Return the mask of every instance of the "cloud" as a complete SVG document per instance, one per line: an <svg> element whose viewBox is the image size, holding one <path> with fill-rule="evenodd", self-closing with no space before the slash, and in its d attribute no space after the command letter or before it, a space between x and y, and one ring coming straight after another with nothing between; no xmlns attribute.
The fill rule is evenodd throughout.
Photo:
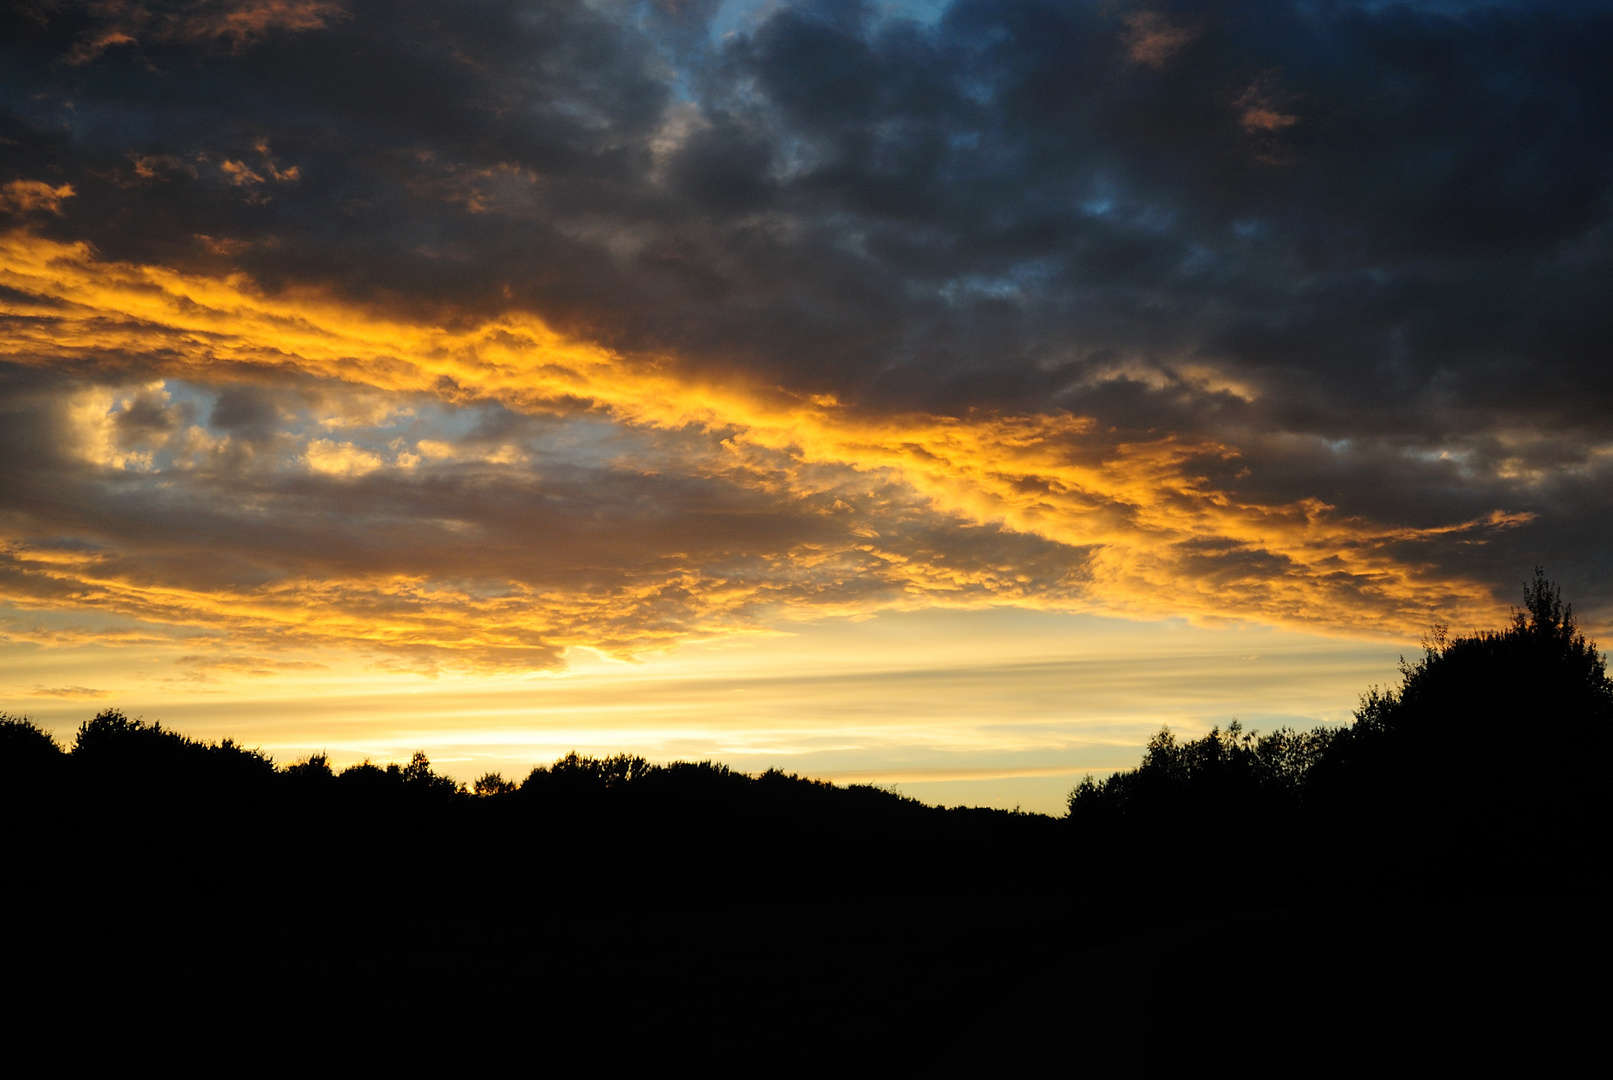
<svg viewBox="0 0 1613 1080"><path fill-rule="evenodd" d="M1045 604L1071 594L1082 556L1047 543L933 518L908 490L847 471L815 496L726 481L719 440L690 432L629 439L601 421L501 420L496 409L434 459L315 484L259 452L243 456L221 441L212 460L193 461L191 445L154 452L146 470L134 474L75 456L41 460L33 486L9 498L11 541L0 554L0 594L13 609L97 611L264 645L339 645L475 667L545 667L558 663L560 650L579 644L627 653L754 628L765 613L815 617L937 602L965 606L1017 597ZM96 540L70 544L26 538L71 527ZM473 448L504 446L515 436L528 450L518 458ZM690 465L703 455L716 468L703 480ZM670 465L683 466L684 479L657 476ZM546 475L534 476L527 464L535 456Z"/></svg>
<svg viewBox="0 0 1613 1080"><path fill-rule="evenodd" d="M342 5L331 0L177 0L144 2L125 0L98 0L75 6L85 9L93 28L79 37L68 56L70 64L90 63L112 47L151 44L227 45L234 52L275 32L293 33L319 30L345 15Z"/></svg>
<svg viewBox="0 0 1613 1080"><path fill-rule="evenodd" d="M1168 60L1198 37L1200 31L1196 28L1173 25L1161 12L1143 11L1124 16L1126 31L1122 36L1129 58L1135 62L1157 69L1163 68Z"/></svg>
<svg viewBox="0 0 1613 1080"><path fill-rule="evenodd" d="M175 657L172 663L182 671L179 682L206 683L221 681L220 677L230 678L268 678L289 673L299 673L328 670L328 666L317 661L297 660L285 660L268 656L241 654L186 654Z"/></svg>
<svg viewBox="0 0 1613 1080"><path fill-rule="evenodd" d="M351 443L339 443L326 439L315 439L308 444L305 455L309 467L316 472L339 477L361 476L375 471L383 466L382 458Z"/></svg>
<svg viewBox="0 0 1613 1080"><path fill-rule="evenodd" d="M1359 634L1415 631L1431 614L1488 622L1529 564L1544 561L1589 610L1613 604L1595 537L1605 534L1613 384L1607 372L1611 110L1604 58L1613 23L1597 5L1264 5L1257 9L959 0L924 25L813 4L781 4L714 35L698 5L673 14L568 1L355 3L43 6L7 23L0 109L10 230L0 242L7 376L34 413L15 418L2 494L9 596L25 606L75 605L267 642L290 636L543 665L574 643L624 650L756 626L771 614L855 614L887 605L1003 603L1297 623ZM63 535L91 541L68 557L48 546Z"/></svg>
<svg viewBox="0 0 1613 1080"><path fill-rule="evenodd" d="M687 498L675 477L777 523L763 536L734 536L720 514L698 513L671 534L644 522L626 527L622 548L578 529L590 582L515 578L493 558L494 596L454 584L501 547L493 537L529 516L498 500L482 478L466 518L450 518L440 484L406 510L407 486L320 494L359 516L368 502L431 530L435 566L405 559L393 572L340 578L336 567L253 594L219 581L179 598L171 581L158 592L123 579L107 552L44 558L22 545L10 553L18 605L37 587L58 603L63 590L122 614L205 625L255 625L264 636L321 634L380 643L452 639L484 652L606 642L627 649L736 627L770 604L822 614L917 603L1020 603L1156 615L1171 613L1392 631L1437 609L1488 614L1487 589L1427 572L1397 554L1402 546L1512 525L1527 518L1505 515L1417 528L1354 519L1315 499L1267 505L1242 500L1198 471L1237 459L1235 448L1171 435L1135 442L1098 431L1093 420L1067 414L861 415L828 397L806 400L765 388L699 386L562 337L525 317L452 331L382 319L326 301L271 299L226 282L96 262L81 251L14 238L3 283L52 303L48 336L120 355L153 355L173 376L212 381L223 370L260 367L462 404L493 401L517 416L598 416L614 430L643 432L649 443L614 447L573 495L558 481L554 454L521 450L500 431L471 443L395 437L371 450L352 440L312 439L302 452L311 470L335 480L417 484L426 465L510 469L502 483L574 505L593 530L611 527L612 488L623 491L629 521L648 505L658 518ZM477 632L434 628L438 611L474 615ZM1068 554L1044 567L1016 566L1038 543ZM321 514L307 543L341 547ZM997 550L973 554L964 538L985 529ZM127 472L128 462L101 452L85 460ZM24 362L33 345L19 334L13 358ZM86 399L111 414L114 393ZM260 562L267 538L246 532ZM567 531L561 518L548 517L551 539ZM631 490L655 491L655 504L640 504ZM375 560L350 551L350 571ZM549 478L525 480L529 460ZM318 630L301 613L327 612ZM294 515L276 514L282 533Z"/></svg>
<svg viewBox="0 0 1613 1080"><path fill-rule="evenodd" d="M104 699L115 695L113 691L102 690L77 686L69 686L49 688L37 685L25 692L32 696L38 696L79 700L91 700Z"/></svg>
<svg viewBox="0 0 1613 1080"><path fill-rule="evenodd" d="M1299 116L1282 112L1274 102L1268 89L1258 83L1244 90L1234 103L1239 112L1239 121L1245 130L1252 133L1276 133L1299 123Z"/></svg>
<svg viewBox="0 0 1613 1080"><path fill-rule="evenodd" d="M62 201L75 194L72 184L65 184L55 187L37 180L13 180L0 189L0 213L23 214L42 211L60 215Z"/></svg>

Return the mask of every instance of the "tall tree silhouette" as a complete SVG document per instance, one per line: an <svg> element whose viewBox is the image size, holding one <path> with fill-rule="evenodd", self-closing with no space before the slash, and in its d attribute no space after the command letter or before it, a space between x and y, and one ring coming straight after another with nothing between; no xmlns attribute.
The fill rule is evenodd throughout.
<svg viewBox="0 0 1613 1080"><path fill-rule="evenodd" d="M1310 785L1334 832L1353 839L1357 855L1373 863L1389 858L1395 866L1371 871L1527 888L1536 876L1575 876L1586 845L1597 843L1605 824L1608 754L1613 727L1613 683L1607 678L1605 656L1584 636L1556 587L1538 567L1508 628L1452 638L1443 626L1434 627L1417 662L1402 662L1399 689L1371 689L1363 696L1354 724L1335 741L1310 778Z"/></svg>

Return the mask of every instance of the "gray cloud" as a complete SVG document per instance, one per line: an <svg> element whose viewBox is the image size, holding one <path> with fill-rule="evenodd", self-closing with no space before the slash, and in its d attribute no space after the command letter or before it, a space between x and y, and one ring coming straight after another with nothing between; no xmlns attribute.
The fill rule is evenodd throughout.
<svg viewBox="0 0 1613 1080"><path fill-rule="evenodd" d="M858 3L789 4L727 39L707 31L715 5L399 2L310 5L307 18L252 24L252 4L207 7L251 32L187 30L192 5L151 3L122 31L93 4L14 5L1 35L0 180L73 186L70 199L0 203L12 220L60 241L88 241L102 257L214 273L241 270L271 294L318 287L379 310L455 325L514 309L536 313L562 331L696 375L833 395L861 415L1071 412L1093 418L1112 444L1175 433L1236 446L1239 456L1203 465L1220 488L1262 504L1317 497L1347 513L1423 529L1505 510L1538 515L1533 524L1420 554L1504 588L1538 560L1596 606L1613 602L1599 538L1608 526L1604 448L1613 445L1610 183L1613 178L1613 19L1602 4L1129 4L958 0L931 25L882 18ZM237 556L279 568L341 558L402 573L472 566L533 582L607 561L613 574L677 551L704 568L721 563L724 542L760 560L834 532L807 504L787 511L705 476L550 469L539 486L442 460L430 482L377 470L345 480L251 472L286 426L268 390L237 382L212 401L206 426L235 445L229 480L193 473L188 521L221 538L247 526L196 492L250 491L278 507L278 531ZM182 430L194 419L153 402L118 413L129 439ZM129 479L80 494L98 513L151 497ZM1282 573L1256 556L1222 556L1205 575ZM17 463L51 445L21 418ZM535 422L489 412L488 443L517 438L493 428ZM0 478L17 507L44 481ZM474 524L476 540L421 522L451 518ZM348 522L329 508L340 502L374 509Z"/></svg>

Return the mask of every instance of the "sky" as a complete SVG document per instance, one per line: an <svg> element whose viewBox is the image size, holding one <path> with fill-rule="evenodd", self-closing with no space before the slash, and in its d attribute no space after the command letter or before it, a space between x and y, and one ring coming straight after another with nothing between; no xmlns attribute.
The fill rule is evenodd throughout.
<svg viewBox="0 0 1613 1080"><path fill-rule="evenodd" d="M1075 778L1132 764L1152 730L1339 723L1435 622L1460 631L1502 623L1534 566L1544 566L1594 635L1613 624L1613 302L1613 14L1604 3L1537 3L594 0L21 0L0 12L0 710L32 716L64 736L102 707L261 747L283 762L326 749L337 762L428 755L454 775L515 774L571 750L701 759L887 785L924 799L1057 811Z"/></svg>

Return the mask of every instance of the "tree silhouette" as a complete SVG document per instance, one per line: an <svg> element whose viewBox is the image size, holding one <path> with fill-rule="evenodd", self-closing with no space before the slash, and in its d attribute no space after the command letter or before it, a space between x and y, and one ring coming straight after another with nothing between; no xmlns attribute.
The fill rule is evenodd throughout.
<svg viewBox="0 0 1613 1080"><path fill-rule="evenodd" d="M28 807L65 780L69 771L67 756L49 733L28 718L0 713L0 797L16 809Z"/></svg>
<svg viewBox="0 0 1613 1080"><path fill-rule="evenodd" d="M1178 874L1252 873L1272 860L1213 858L1191 838L1190 823L1214 822L1259 829L1267 844L1289 845L1314 867L1326 865L1363 881L1442 882L1451 887L1525 887L1542 878L1561 881L1606 831L1606 766L1613 727L1613 690L1602 654L1586 639L1556 587L1538 567L1508 628L1453 637L1444 625L1434 625L1417 662L1402 661L1399 688L1372 687L1363 695L1352 726L1301 733L1286 728L1265 736L1244 732L1237 723L1184 743L1164 728L1150 740L1140 766L1099 780L1087 776L1069 795L1069 818L1084 843L1104 845L1122 860L1164 850Z"/></svg>
<svg viewBox="0 0 1613 1080"><path fill-rule="evenodd" d="M20 774L37 763L53 761L61 757L63 751L51 735L28 718L0 713L0 764Z"/></svg>
<svg viewBox="0 0 1613 1080"><path fill-rule="evenodd" d="M510 794L518 790L519 785L513 781L507 780L500 774L496 772L489 772L484 774L474 782L473 789L474 793L479 796L490 796Z"/></svg>
<svg viewBox="0 0 1613 1080"><path fill-rule="evenodd" d="M1525 888L1542 874L1556 881L1585 865L1582 853L1605 825L1606 765L1613 727L1613 683L1607 679L1605 657L1584 636L1556 587L1538 567L1508 628L1452 638L1438 625L1426 640L1420 660L1402 663L1399 689L1372 688L1363 697L1355 719L1312 773L1311 786L1335 833L1347 837L1361 863L1385 864L1362 872L1370 876L1401 874L1491 885Z"/></svg>

